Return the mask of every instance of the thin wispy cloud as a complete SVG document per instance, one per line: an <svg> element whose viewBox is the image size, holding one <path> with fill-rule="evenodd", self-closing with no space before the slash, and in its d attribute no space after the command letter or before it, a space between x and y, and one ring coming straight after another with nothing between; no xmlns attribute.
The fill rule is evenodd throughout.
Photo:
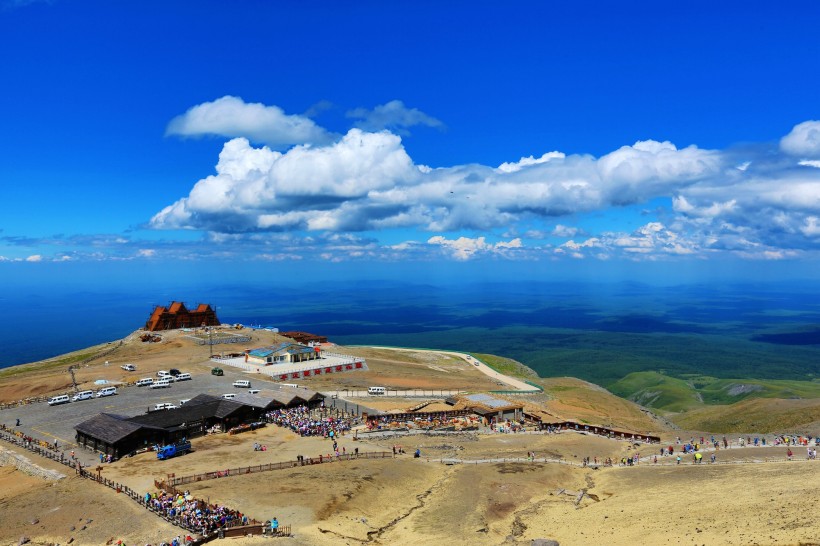
<svg viewBox="0 0 820 546"><path fill-rule="evenodd" d="M407 135L409 127L418 126L425 126L440 129L444 128L443 122L415 108L407 108L401 100L393 100L385 104L379 105L372 109L358 108L346 112L347 117L358 120L354 123L355 127L368 131L390 130L398 134Z"/></svg>

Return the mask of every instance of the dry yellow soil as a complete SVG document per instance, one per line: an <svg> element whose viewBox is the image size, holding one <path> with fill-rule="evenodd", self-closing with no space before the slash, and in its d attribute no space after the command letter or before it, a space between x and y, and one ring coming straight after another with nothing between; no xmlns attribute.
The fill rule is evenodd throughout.
<svg viewBox="0 0 820 546"><path fill-rule="evenodd" d="M783 448L718 451L718 461L738 464L668 465L592 469L564 464L519 462L528 452L577 464L583 457L616 458L632 454L653 455L658 446L633 446L629 443L572 433L554 435L535 434L422 436L377 440L343 436L338 443L347 451L389 451L398 444L408 453L393 459L340 462L198 482L187 486L194 495L230 505L261 521L276 516L283 525L292 525L294 536L287 544L305 545L372 544L529 545L533 538L550 538L563 544L820 544L820 517L814 507L820 486L820 461L784 461ZM57 482L31 477L12 467L0 467L0 544L16 544L21 536L30 537L35 544L104 544L124 540L126 544L156 544L182 532L112 490L70 474L66 468L23 451L34 463L69 474ZM154 479L293 459L297 454L312 458L332 450L329 440L302 437L273 426L235 436L215 435L194 440L195 452L162 463L149 453L105 465L104 475L141 491L151 490ZM302 381L315 390L354 388L386 384L411 387L487 390L498 388L494 382L457 359L433 353L395 353L381 349L339 349L367 357L370 371ZM593 385L572 378L541 379L546 394L519 398L531 409L550 416L661 434L665 440L690 433L666 428L661 420ZM133 339L107 357L112 368L126 362L137 362L140 377L168 367L210 366L206 349L172 333L161 344L144 344ZM53 360L50 369L34 366L0 373L0 397L6 401L66 388L66 361ZM447 465L437 461L448 458L466 460L508 458L508 462ZM104 362L95 362L79 371L80 381L93 381ZM385 409L401 409L416 404L415 399L377 401ZM255 332L250 346L269 344L278 339L273 333ZM271 538L230 539L227 544L271 544ZM255 442L267 445L267 452L252 451ZM805 458L805 448L799 448L796 459ZM422 458L410 455L418 447Z"/></svg>

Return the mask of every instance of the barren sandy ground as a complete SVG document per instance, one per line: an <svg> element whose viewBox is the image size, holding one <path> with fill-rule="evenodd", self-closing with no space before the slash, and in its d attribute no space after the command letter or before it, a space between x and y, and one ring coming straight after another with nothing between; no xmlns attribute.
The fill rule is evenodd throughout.
<svg viewBox="0 0 820 546"><path fill-rule="evenodd" d="M785 461L785 448L753 448L718 451L718 461L734 464L665 466L643 463L637 467L592 469L560 464L510 462L446 465L440 459L525 458L527 452L575 463L586 457L652 456L659 448L572 433L553 435L535 434L422 436L354 441L351 434L340 438L340 450L387 451L400 444L408 454L393 459L341 462L206 481L188 486L193 494L240 509L258 520L278 517L282 525L292 524L295 536L288 544L529 544L532 538L550 538L566 544L820 544L820 521L813 507L820 484L820 462ZM9 467L0 467L0 544L15 544L23 534L38 543L104 544L121 538L128 544L158 543L182 532L109 489L71 475L55 483L35 478ZM151 490L154 478L203 472L327 454L332 447L328 439L304 438L274 426L234 436L216 435L194 440L194 453L161 463L150 453L105 465L104 475L142 491ZM397 387L495 389L499 386L459 359L427 352L409 353L359 348L348 350L366 357L371 370L301 381L305 386L318 390L386 385ZM659 433L666 439L691 433L668 429L663 421L594 385L572 378L539 379L545 394L518 398L543 415ZM135 378L119 369L121 363L136 362L140 378L165 367L209 369L208 350L172 333L162 344L127 343L112 355L77 372L80 380ZM62 361L49 370L0 373L0 399L8 400L67 388L69 379ZM418 403L418 399L367 401L383 409L404 409ZM254 332L248 347L273 343L278 338L269 332ZM231 539L230 544L271 544L271 538ZM47 468L68 469L25 452L31 460ZM265 452L252 451L254 441L268 446ZM805 457L805 448L797 448L795 458ZM409 455L419 447L421 460ZM588 492L576 505L579 491Z"/></svg>

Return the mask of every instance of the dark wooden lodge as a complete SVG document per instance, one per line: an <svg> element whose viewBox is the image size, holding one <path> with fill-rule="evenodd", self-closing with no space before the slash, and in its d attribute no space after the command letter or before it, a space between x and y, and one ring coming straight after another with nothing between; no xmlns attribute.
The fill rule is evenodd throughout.
<svg viewBox="0 0 820 546"><path fill-rule="evenodd" d="M175 409L155 411L133 417L102 413L75 426L77 443L81 446L89 448L118 458L155 444L168 444L184 438L192 438L204 435L211 427L218 426L220 430L225 431L234 426L251 421L258 417L259 412L251 406L204 394L192 399L180 408Z"/></svg>
<svg viewBox="0 0 820 546"><path fill-rule="evenodd" d="M153 411L132 417L103 413L97 415L75 426L77 444L119 458L155 444L169 444L185 438L189 439L204 435L209 430L215 427L224 432L238 425L264 420L265 413L272 410L305 405L316 407L321 404L322 395L308 389L283 388L264 392L257 395L239 394L233 401L207 394L200 394L188 401L181 408Z"/></svg>

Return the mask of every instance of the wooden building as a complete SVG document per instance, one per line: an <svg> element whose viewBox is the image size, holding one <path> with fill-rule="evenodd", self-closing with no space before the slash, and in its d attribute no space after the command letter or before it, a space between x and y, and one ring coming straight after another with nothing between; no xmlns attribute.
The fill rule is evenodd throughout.
<svg viewBox="0 0 820 546"><path fill-rule="evenodd" d="M277 345L247 350L246 353L245 361L264 365L273 364L296 363L315 360L321 358L319 347L309 347L300 343L282 342Z"/></svg>
<svg viewBox="0 0 820 546"><path fill-rule="evenodd" d="M207 394L197 395L180 408L154 411L132 417L103 413L97 415L75 426L77 443L81 446L119 458L155 444L165 445L184 438L188 439L204 435L210 429L217 427L224 432L237 425L263 420L266 412L275 409L306 405L313 407L319 405L324 397L317 392L307 389L283 388L258 395L240 394L233 401Z"/></svg>
<svg viewBox="0 0 820 546"><path fill-rule="evenodd" d="M198 304L194 310L188 310L182 302L173 301L168 307L158 306L154 309L145 325L145 329L149 331L156 331L183 328L196 328L206 326L217 326L220 324L215 311L209 304Z"/></svg>
<svg viewBox="0 0 820 546"><path fill-rule="evenodd" d="M287 332L281 332L280 335L292 339L298 343L305 344L313 343L316 344L327 343L329 339L325 336L321 336L301 331L289 331Z"/></svg>

